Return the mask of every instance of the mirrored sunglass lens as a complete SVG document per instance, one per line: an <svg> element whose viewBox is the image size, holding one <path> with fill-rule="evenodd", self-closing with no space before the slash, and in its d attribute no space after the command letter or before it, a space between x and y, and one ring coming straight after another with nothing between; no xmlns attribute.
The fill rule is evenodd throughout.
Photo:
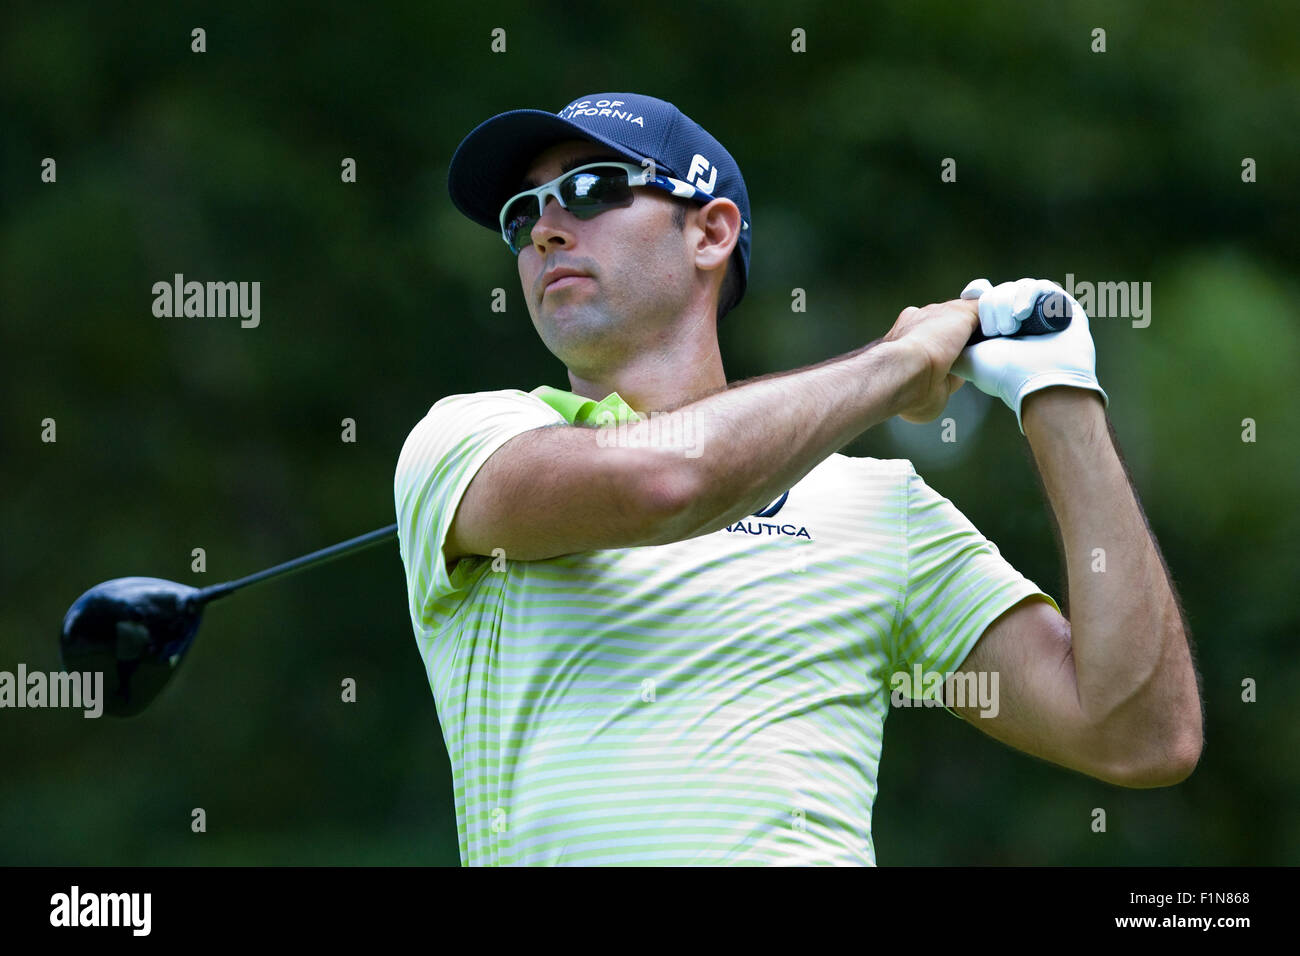
<svg viewBox="0 0 1300 956"><path fill-rule="evenodd" d="M561 184L561 192L569 211L579 218L590 218L604 211L629 205L632 201L632 192L627 182L627 173L619 168L613 168L585 170L571 176Z"/></svg>
<svg viewBox="0 0 1300 956"><path fill-rule="evenodd" d="M537 221L536 207L537 203L535 197L523 197L512 204L507 211L505 219L505 231L512 249L517 252L530 241L531 230Z"/></svg>
<svg viewBox="0 0 1300 956"><path fill-rule="evenodd" d="M532 231L538 220L536 216L528 216L514 221L508 225L508 234L512 249L517 252L530 243Z"/></svg>

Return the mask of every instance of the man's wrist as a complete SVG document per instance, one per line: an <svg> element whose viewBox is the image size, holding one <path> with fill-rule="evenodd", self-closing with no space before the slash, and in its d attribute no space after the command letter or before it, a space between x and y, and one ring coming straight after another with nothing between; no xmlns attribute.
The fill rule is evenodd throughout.
<svg viewBox="0 0 1300 956"><path fill-rule="evenodd" d="M881 341L863 355L873 362L872 370L878 381L885 384L883 421L893 417L915 404L922 392L921 376L926 368L926 363L918 351L902 341Z"/></svg>
<svg viewBox="0 0 1300 956"><path fill-rule="evenodd" d="M1032 392L1023 398L1021 405L1021 424L1026 438L1032 443L1036 437L1041 438L1051 435L1090 434L1098 427L1105 433L1105 405L1100 394L1093 389L1070 386L1052 386Z"/></svg>

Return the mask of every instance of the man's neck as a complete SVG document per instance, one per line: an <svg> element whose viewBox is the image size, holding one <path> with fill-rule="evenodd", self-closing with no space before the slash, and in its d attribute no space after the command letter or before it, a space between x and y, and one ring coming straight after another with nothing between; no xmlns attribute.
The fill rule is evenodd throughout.
<svg viewBox="0 0 1300 956"><path fill-rule="evenodd" d="M726 389L727 385L716 334L716 319L710 314L691 321L678 323L670 330L666 329L651 342L626 358L618 367L578 373L570 368L568 372L572 393L600 402L614 391L638 413L671 410Z"/></svg>
<svg viewBox="0 0 1300 956"><path fill-rule="evenodd" d="M676 366L659 356L653 356L610 374L586 378L569 371L571 392L599 402L615 391L638 413L669 410L695 401L726 388L727 384L720 357L715 350L706 357L696 356L692 362Z"/></svg>

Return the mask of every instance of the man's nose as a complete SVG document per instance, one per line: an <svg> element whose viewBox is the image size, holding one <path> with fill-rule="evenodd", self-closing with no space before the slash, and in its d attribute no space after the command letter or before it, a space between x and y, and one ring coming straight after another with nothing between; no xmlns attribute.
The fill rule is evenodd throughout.
<svg viewBox="0 0 1300 956"><path fill-rule="evenodd" d="M574 220L570 213L562 207L554 195L545 198L542 215L534 226L531 235L534 244L545 246L554 239L558 239L562 242L572 242L573 236L571 229Z"/></svg>

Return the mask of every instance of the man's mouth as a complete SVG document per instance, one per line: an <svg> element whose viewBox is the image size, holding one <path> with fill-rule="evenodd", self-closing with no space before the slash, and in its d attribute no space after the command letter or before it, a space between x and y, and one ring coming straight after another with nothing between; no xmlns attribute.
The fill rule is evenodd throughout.
<svg viewBox="0 0 1300 956"><path fill-rule="evenodd" d="M568 266L555 266L544 271L541 284L543 297L550 288L560 288L570 285L575 285L579 279L591 278L589 275L576 268Z"/></svg>
<svg viewBox="0 0 1300 956"><path fill-rule="evenodd" d="M544 287L543 296L547 292L555 289L559 289L585 281L590 281L591 277L583 275L567 275L551 281Z"/></svg>

